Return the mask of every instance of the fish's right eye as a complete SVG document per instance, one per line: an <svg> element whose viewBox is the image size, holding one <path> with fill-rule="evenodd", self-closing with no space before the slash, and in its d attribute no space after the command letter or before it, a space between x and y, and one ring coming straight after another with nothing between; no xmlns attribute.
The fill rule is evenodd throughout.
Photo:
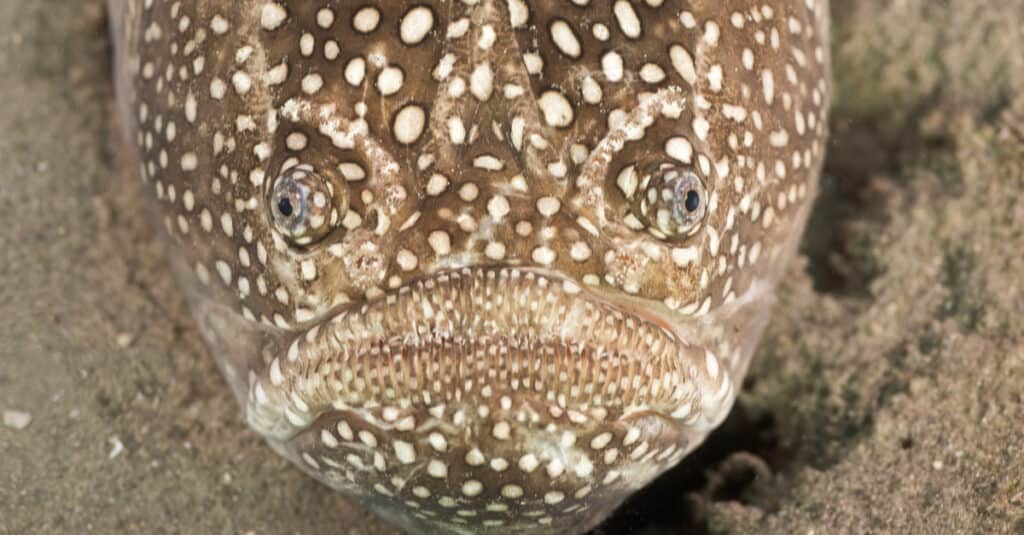
<svg viewBox="0 0 1024 535"><path fill-rule="evenodd" d="M295 166L286 170L274 181L270 194L269 205L275 229L291 243L300 246L310 245L322 239L341 222L347 209L347 198L344 191L336 191L333 185L308 166Z"/></svg>

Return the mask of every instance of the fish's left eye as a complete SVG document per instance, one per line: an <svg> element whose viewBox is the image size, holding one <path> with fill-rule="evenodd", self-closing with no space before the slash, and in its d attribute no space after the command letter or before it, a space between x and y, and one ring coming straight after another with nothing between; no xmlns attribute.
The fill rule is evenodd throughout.
<svg viewBox="0 0 1024 535"><path fill-rule="evenodd" d="M335 189L331 183L307 166L296 166L285 170L274 182L270 193L269 207L276 230L292 243L301 246L312 244L324 238L339 222L347 207L346 198L342 195L337 195Z"/></svg>
<svg viewBox="0 0 1024 535"><path fill-rule="evenodd" d="M666 239L679 239L694 235L702 226L706 214L707 198L707 190L701 178L692 170L673 167L668 167L655 172L644 181L646 187L635 201L634 210L651 232Z"/></svg>

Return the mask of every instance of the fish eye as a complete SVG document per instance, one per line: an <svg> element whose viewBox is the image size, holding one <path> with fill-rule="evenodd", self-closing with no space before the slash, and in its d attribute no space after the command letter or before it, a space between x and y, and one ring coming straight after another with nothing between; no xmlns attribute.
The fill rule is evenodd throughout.
<svg viewBox="0 0 1024 535"><path fill-rule="evenodd" d="M275 179L270 194L269 206L276 230L294 245L305 246L321 240L339 223L347 208L347 200L343 194L339 195L331 183L309 167L300 165L289 168Z"/></svg>
<svg viewBox="0 0 1024 535"><path fill-rule="evenodd" d="M643 191L635 199L633 209L635 213L645 224L650 232L659 238L673 240L689 237L697 233L702 226L705 218L708 194L702 179L692 169L673 167L664 167L653 172L642 180Z"/></svg>

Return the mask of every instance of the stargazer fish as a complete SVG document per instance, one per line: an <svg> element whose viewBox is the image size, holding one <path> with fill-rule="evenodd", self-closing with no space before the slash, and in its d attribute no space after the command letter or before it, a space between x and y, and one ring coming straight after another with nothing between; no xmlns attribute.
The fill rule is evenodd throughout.
<svg viewBox="0 0 1024 535"><path fill-rule="evenodd" d="M630 495L691 452L729 413L771 307L777 281L796 251L813 200L825 150L830 88L827 0L109 0L119 113L134 160L168 238L171 261L206 341L253 429L301 469L411 533L577 533L595 527Z"/></svg>

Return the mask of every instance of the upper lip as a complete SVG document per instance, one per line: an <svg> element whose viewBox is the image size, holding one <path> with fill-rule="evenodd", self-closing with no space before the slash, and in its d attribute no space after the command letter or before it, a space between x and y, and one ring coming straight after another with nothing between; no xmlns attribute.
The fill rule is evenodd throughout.
<svg viewBox="0 0 1024 535"><path fill-rule="evenodd" d="M617 303L558 274L512 267L463 269L443 272L406 286L360 308L346 310L296 336L289 347L260 373L251 375L247 414L250 424L267 436L285 440L306 428L322 414L337 409L371 411L390 405L407 409L451 401L452 388L482 388L489 381L497 388L546 398L562 409L621 417L637 411L655 411L682 424L704 429L716 425L728 407L730 383L727 371L707 350L682 337L662 313L627 303Z"/></svg>

